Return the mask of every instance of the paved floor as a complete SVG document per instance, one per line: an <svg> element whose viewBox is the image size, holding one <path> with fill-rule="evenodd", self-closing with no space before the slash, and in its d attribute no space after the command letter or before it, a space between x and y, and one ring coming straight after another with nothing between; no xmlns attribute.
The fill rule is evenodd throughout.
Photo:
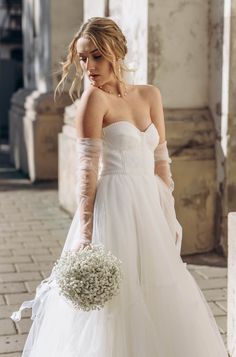
<svg viewBox="0 0 236 357"><path fill-rule="evenodd" d="M31 323L29 310L23 314L23 319L15 324L8 316L17 309L22 301L26 299L31 299L34 295L35 288L42 279L48 276L54 262L60 253L71 222L71 217L59 208L56 183L48 183L31 185L27 178L9 166L7 158L0 154L0 356L15 357L20 356ZM227 288L227 267L211 267L204 265L198 265L188 264L188 269L196 280L203 292L209 305L213 312L223 338L226 344Z"/></svg>

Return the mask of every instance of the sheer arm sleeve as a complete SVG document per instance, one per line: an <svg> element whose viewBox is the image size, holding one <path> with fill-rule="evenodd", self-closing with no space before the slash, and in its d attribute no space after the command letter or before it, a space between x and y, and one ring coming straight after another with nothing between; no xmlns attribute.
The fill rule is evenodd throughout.
<svg viewBox="0 0 236 357"><path fill-rule="evenodd" d="M182 228L176 217L175 208L175 201L172 193L174 189L174 183L171 172L170 165L172 161L169 155L167 145L167 140L157 146L154 152L155 172L159 194L160 199L160 203L165 217L170 230L177 249L180 255L181 250L182 240Z"/></svg>
<svg viewBox="0 0 236 357"><path fill-rule="evenodd" d="M73 236L76 231L76 240L79 236L79 242L89 243L92 238L92 231L93 209L96 192L98 174L99 170L100 155L102 150L102 139L82 138L76 138L76 173L77 177L76 188L76 197L78 205L78 216L80 219L78 230L73 228L75 225L77 229L77 220L72 222L63 251L67 250L68 247L73 246ZM45 301L51 288L57 287L53 270L52 270L51 275L45 279L38 285L34 299L28 301L24 301L20 307L19 310L12 313L11 318L14 321L19 321L21 318L21 314L24 309L32 308L32 315L31 319L40 318Z"/></svg>
<svg viewBox="0 0 236 357"><path fill-rule="evenodd" d="M92 239L93 221L93 216L94 200L95 200L97 184L99 168L101 152L102 152L102 139L96 138L77 138L76 141L76 199L78 207L79 213L80 222L79 235L79 243L90 243Z"/></svg>
<svg viewBox="0 0 236 357"><path fill-rule="evenodd" d="M164 181L166 185L170 188L171 192L174 190L174 181L173 181L171 172L170 165L172 161L170 157L169 156L167 145L167 141L165 141L157 146L154 152L155 170L155 175L157 175Z"/></svg>

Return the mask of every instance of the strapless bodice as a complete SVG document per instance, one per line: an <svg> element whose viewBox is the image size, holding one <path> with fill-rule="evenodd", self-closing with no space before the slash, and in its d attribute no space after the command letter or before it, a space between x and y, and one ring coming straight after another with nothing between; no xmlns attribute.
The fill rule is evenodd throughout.
<svg viewBox="0 0 236 357"><path fill-rule="evenodd" d="M101 175L114 174L149 174L154 175L154 151L159 142L159 135L155 126L152 122L145 131L140 131L133 123L126 121L118 121L103 128L103 142L102 165Z"/></svg>

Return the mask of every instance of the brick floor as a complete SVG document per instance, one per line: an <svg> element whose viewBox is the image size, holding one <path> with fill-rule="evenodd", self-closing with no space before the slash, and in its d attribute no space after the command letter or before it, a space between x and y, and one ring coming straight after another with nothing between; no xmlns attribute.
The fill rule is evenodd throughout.
<svg viewBox="0 0 236 357"><path fill-rule="evenodd" d="M28 332L31 325L29 309L22 313L22 321L15 323L9 318L10 314L17 309L23 300L32 298L37 284L46 277L63 246L71 221L70 216L59 208L58 202L57 187L55 183L31 185L26 177L11 168L10 175L0 175L0 356L15 357L20 356ZM188 269L200 287L215 317L226 345L227 323L227 267L212 267L204 265L188 264ZM7 169L10 165L6 164L3 168Z"/></svg>

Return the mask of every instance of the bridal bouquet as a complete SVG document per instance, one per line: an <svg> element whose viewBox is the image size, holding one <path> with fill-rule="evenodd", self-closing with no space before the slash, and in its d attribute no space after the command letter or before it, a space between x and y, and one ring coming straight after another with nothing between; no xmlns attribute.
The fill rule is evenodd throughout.
<svg viewBox="0 0 236 357"><path fill-rule="evenodd" d="M95 310L95 309L100 310L104 305L108 301L114 296L117 295L120 289L120 284L123 277L123 273L121 267L122 262L110 252L105 252L104 247L100 245L91 244L75 252L66 251L56 262L53 269L56 281L60 289L60 293L73 304L74 307L84 311Z"/></svg>

